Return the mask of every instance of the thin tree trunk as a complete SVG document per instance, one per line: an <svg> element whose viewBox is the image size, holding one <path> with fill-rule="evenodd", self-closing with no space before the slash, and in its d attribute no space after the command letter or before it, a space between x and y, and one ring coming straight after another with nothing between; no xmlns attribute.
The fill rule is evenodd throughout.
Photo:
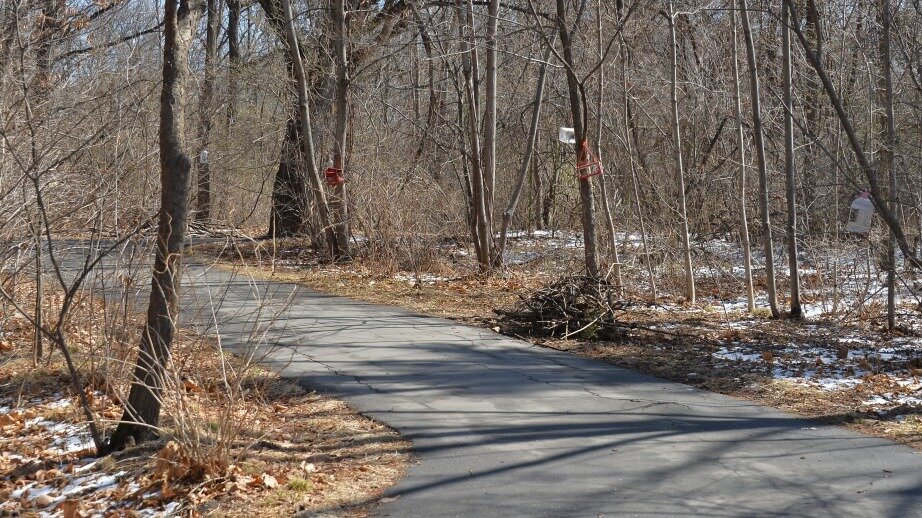
<svg viewBox="0 0 922 518"><path fill-rule="evenodd" d="M651 301L656 302L657 296L656 281L641 202L639 181L633 146L636 136L632 122L632 113L628 85L627 66L630 60L629 49L623 31L620 31L618 36L621 55L621 68L623 103L623 113L622 122L625 142L631 173L631 181L634 200L638 221L644 258L644 263L646 267L650 289ZM619 19L622 18L623 3L619 1L616 5Z"/></svg>
<svg viewBox="0 0 922 518"><path fill-rule="evenodd" d="M42 252L41 225L39 221L34 229L34 236L35 256L34 260L35 274L34 324L34 352L33 363L37 367L43 355L43 337L42 333L43 319L43 275Z"/></svg>
<svg viewBox="0 0 922 518"><path fill-rule="evenodd" d="M334 139L333 167L339 169L344 179L346 176L349 163L346 156L347 124L349 108L348 96L351 80L347 55L346 42L348 28L344 0L334 0L332 10L334 38L334 56L336 80L335 91L335 107L336 113ZM347 259L350 255L350 236L345 181L340 181L333 186L330 203L338 252L335 259Z"/></svg>
<svg viewBox="0 0 922 518"><path fill-rule="evenodd" d="M882 32L879 42L881 69L879 92L881 103L884 109L880 121L883 135L884 145L881 150L879 162L879 169L888 175L889 185L889 202L895 213L898 206L897 195L895 163L895 155L896 137L894 119L894 98L890 47L891 39L891 0L880 0L878 6ZM895 326L896 292L896 276L895 237L892 231L888 234L887 247L887 321L889 330L893 330Z"/></svg>
<svg viewBox="0 0 922 518"><path fill-rule="evenodd" d="M191 183L191 164L185 132L185 110L189 71L188 60L189 52L202 11L202 2L194 0L167 0L165 4L163 82L160 104L160 123L161 205L159 217L156 253L146 325L143 331L136 365L127 404L120 423L113 434L108 445L108 451L124 449L130 437L140 443L159 422L164 374L169 358L178 315L182 252L187 229Z"/></svg>
<svg viewBox="0 0 922 518"><path fill-rule="evenodd" d="M497 103L497 38L500 0L489 0L485 45L485 67L484 74L485 78L483 164L485 196L485 208L487 220L487 235L493 237L493 209L495 201L495 187L496 175Z"/></svg>
<svg viewBox="0 0 922 518"><path fill-rule="evenodd" d="M541 169L540 160L532 160L531 175L533 203L533 222L535 230L544 230L544 194L543 179L541 173ZM535 154L540 158L540 153L538 150L541 146L541 135L537 133L534 149Z"/></svg>
<svg viewBox="0 0 922 518"><path fill-rule="evenodd" d="M228 10L228 22L227 29L229 68L228 77L228 98L227 115L228 129L235 120L237 116L238 88L238 79L240 60L239 30L241 6L240 0L227 0Z"/></svg>
<svg viewBox="0 0 922 518"><path fill-rule="evenodd" d="M293 74L298 96L298 114L301 124L300 133L301 156L305 163L307 176L312 188L315 204L321 228L328 251L333 258L339 257L338 244L333 230L329 208L320 175L316 165L308 96L308 83L302 60L299 42L297 37L290 0L281 0L282 16L285 22L286 43L291 61Z"/></svg>
<svg viewBox="0 0 922 518"><path fill-rule="evenodd" d="M744 281L747 295L747 308L750 313L755 310L755 302L752 273L751 258L751 246L749 233L747 209L746 160L746 145L742 115L742 106L740 90L739 57L739 50L737 34L737 12L731 0L730 4L732 31L732 54L734 81L734 98L738 133L740 166L739 201L741 228L740 232L741 237L745 277Z"/></svg>
<svg viewBox="0 0 922 518"><path fill-rule="evenodd" d="M749 20L747 0L739 0L738 4L741 12L741 17L747 56L753 115L753 134L759 170L760 190L760 202L763 236L763 247L765 256L766 280L770 310L774 318L781 317L778 307L774 263L774 254L770 221L770 215L768 179L764 141L764 132L761 115L760 90L756 57L753 39Z"/></svg>
<svg viewBox="0 0 922 518"><path fill-rule="evenodd" d="M802 318L796 232L797 226L797 219L795 189L795 167L794 144L793 112L792 60L791 53L790 30L791 17L789 9L783 4L782 9L782 63L784 118L786 196L787 204L787 235L790 293L790 317L797 319Z"/></svg>
<svg viewBox="0 0 922 518"><path fill-rule="evenodd" d="M599 83L596 102L598 124L596 138L596 153L601 164L602 156L603 120L603 104L605 83L604 64L604 46L602 28L602 0L598 0L596 12L597 24L597 47L599 63ZM603 174L600 180L600 194L605 215L612 257L612 270L617 288L618 294L623 296L623 282L617 240L608 191L608 175Z"/></svg>
<svg viewBox="0 0 922 518"><path fill-rule="evenodd" d="M538 82L533 102L534 107L529 130L524 157L520 166L518 178L507 206L502 216L502 226L496 252L498 261L502 264L507 244L508 231L515 211L521 196L527 175L530 169L532 160L534 154L542 107L547 74L548 64L551 53L550 45L544 52L538 76Z"/></svg>
<svg viewBox="0 0 922 518"><path fill-rule="evenodd" d="M556 0L556 22L563 53L564 66L566 70L566 74L570 109L573 121L576 142L574 146L577 164L582 164L589 161L589 147L587 136L586 118L584 114L584 107L586 103L585 92L576 75L573 48L572 31L567 27L566 14L566 0ZM588 275L594 277L599 275L595 214L592 190L591 177L580 177L579 182L579 188L581 204L585 264ZM578 26L580 21L578 18L574 23Z"/></svg>
<svg viewBox="0 0 922 518"><path fill-rule="evenodd" d="M469 1L467 7L459 5L459 11L461 38L462 67L465 82L464 87L468 111L468 124L471 171L472 212L474 213L474 239L478 262L485 273L489 273L492 258L491 247L492 236L489 232L489 221L486 209L486 191L481 153L479 114L479 107L476 83L476 52L471 42L473 29L472 5Z"/></svg>
<svg viewBox="0 0 922 518"><path fill-rule="evenodd" d="M686 207L686 200L682 142L678 103L677 70L678 72L677 53L678 47L677 42L673 1L669 0L668 7L669 26L671 43L671 99L673 136L675 148L676 176L677 174L679 212L681 220L681 225L683 252L686 274L686 298L689 304L694 304L696 300L694 274L692 262L690 240Z"/></svg>
<svg viewBox="0 0 922 518"><path fill-rule="evenodd" d="M220 28L221 15L218 0L207 0L206 5L207 14L205 64L200 103L199 146L198 161L196 219L200 221L208 221L210 217L211 199L211 181L210 166L208 158L212 123L212 105L216 72L217 48L218 32Z"/></svg>

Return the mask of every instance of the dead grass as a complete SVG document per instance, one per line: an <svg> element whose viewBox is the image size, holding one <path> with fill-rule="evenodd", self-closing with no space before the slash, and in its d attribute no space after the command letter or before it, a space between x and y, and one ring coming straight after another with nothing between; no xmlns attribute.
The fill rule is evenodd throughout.
<svg viewBox="0 0 922 518"><path fill-rule="evenodd" d="M29 515L49 506L49 498L73 500L81 513L129 517L135 508L161 512L173 501L181 504L182 516L288 516L300 510L343 516L364 516L381 495L401 477L409 460L409 444L397 432L354 411L344 402L307 390L262 368L245 366L235 356L222 357L209 339L182 332L175 342L173 363L178 373L180 397L168 399L163 413L161 438L103 459L94 459L83 416L58 352L35 368L32 363L31 327L25 319L8 311L0 316L0 408L0 502L0 512L18 512ZM114 380L100 374L104 319L90 317L102 311L101 302L84 298L67 327L75 358L88 382L87 392L94 412L109 428L121 415L118 394L124 394L125 379ZM231 437L226 463L203 468L201 455L221 439L229 416L239 419L241 427ZM115 483L103 488L88 488L68 497L66 490L79 476L101 481L106 474L114 477ZM221 383L223 368L237 371L241 387L246 387L240 398L228 398ZM132 315L133 328L121 333L119 344L108 343L108 350L136 347L140 318ZM190 423L201 423L199 451L190 451L190 443L177 434ZM74 439L82 447L66 451L60 445ZM35 499L38 487L48 488L48 499ZM32 484L30 491L13 498L14 492ZM130 351L120 351L119 357L131 357ZM50 307L60 300L49 295ZM180 420L178 403L186 414Z"/></svg>

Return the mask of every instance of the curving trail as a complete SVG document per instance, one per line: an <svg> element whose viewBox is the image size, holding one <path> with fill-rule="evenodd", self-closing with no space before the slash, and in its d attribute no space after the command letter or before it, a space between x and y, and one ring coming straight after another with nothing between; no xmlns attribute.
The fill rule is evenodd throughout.
<svg viewBox="0 0 922 518"><path fill-rule="evenodd" d="M239 353L252 352L263 362L308 386L342 397L363 412L401 431L413 441L417 461L374 513L394 517L655 516L922 517L922 455L894 443L807 421L769 408L532 345L487 331L404 311L320 294L302 287L254 280L194 264L187 267L183 324L220 328L224 346Z"/></svg>

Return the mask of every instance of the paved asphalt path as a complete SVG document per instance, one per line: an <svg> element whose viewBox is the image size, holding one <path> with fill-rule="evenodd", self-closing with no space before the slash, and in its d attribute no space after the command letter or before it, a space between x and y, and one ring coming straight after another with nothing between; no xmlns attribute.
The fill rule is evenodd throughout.
<svg viewBox="0 0 922 518"><path fill-rule="evenodd" d="M253 351L261 360L304 385L344 398L360 411L395 428L413 441L416 461L374 514L391 517L507 517L736 516L899 517L922 516L922 456L904 446L804 420L766 407L535 346L483 330L402 310L324 295L293 285L262 282L191 264L186 271L183 324L219 328L224 346L240 352Z"/></svg>

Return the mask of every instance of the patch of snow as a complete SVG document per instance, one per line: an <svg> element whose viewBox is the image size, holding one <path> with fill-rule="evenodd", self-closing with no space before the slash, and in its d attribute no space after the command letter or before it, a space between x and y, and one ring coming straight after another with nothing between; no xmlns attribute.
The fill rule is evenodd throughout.
<svg viewBox="0 0 922 518"><path fill-rule="evenodd" d="M66 398L59 394L53 396L55 397L62 398L55 401L42 405L46 408L51 409L57 409L64 408L72 406L72 401L68 398Z"/></svg>
<svg viewBox="0 0 922 518"><path fill-rule="evenodd" d="M61 438L57 438L53 441L51 451L60 454L70 453L93 448L95 444L92 438L89 434L82 433L77 435L71 435Z"/></svg>
<svg viewBox="0 0 922 518"><path fill-rule="evenodd" d="M411 284L424 283L430 284L440 282L450 281L450 278L427 273L415 274L406 274L403 273L394 275L393 279L395 280L407 282Z"/></svg>
<svg viewBox="0 0 922 518"><path fill-rule="evenodd" d="M100 473L96 473L78 478L72 481L61 490L61 494L66 497L81 494L106 488L117 484L120 477L124 475L125 471L120 471L114 474Z"/></svg>
<svg viewBox="0 0 922 518"><path fill-rule="evenodd" d="M514 265L522 265L533 261L539 258L540 254L536 252L521 252L507 251L504 255L504 259L507 264Z"/></svg>
<svg viewBox="0 0 922 518"><path fill-rule="evenodd" d="M745 353L738 350L731 350L725 347L724 347L711 354L716 359L731 361L745 361L750 362L762 360L762 353Z"/></svg>

